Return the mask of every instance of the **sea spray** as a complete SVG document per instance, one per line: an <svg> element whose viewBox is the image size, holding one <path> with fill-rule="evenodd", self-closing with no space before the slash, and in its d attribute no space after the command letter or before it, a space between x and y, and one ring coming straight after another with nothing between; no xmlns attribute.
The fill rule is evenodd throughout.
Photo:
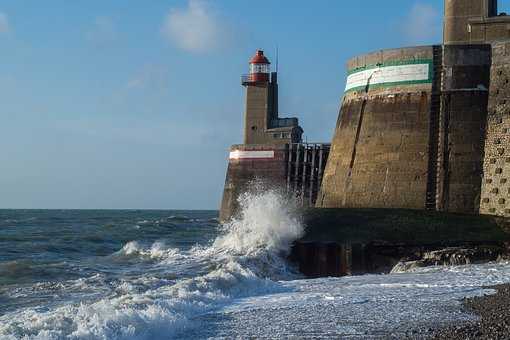
<svg viewBox="0 0 510 340"><path fill-rule="evenodd" d="M242 210L240 216L223 226L223 232L209 247L198 246L185 250L165 246L164 242L155 242L149 246L144 246L142 242L132 241L125 244L121 250L105 258L114 262L124 258L130 260L125 263L134 266L143 264L152 266L150 271L136 277L130 276L98 282L91 280L84 290L100 290L105 285L111 288L101 297L88 301L73 300L71 304L59 303L49 306L41 306L22 308L0 317L0 338L22 339L156 339L178 337L197 326L196 320L227 305L236 299L264 294L273 294L288 290L276 280L293 278L297 275L288 267L285 259L291 243L302 234L303 228L289 201L276 190L253 191L242 196L240 203ZM196 275L174 280L154 276L149 273L160 267L178 270L200 267Z"/></svg>
<svg viewBox="0 0 510 340"><path fill-rule="evenodd" d="M11 267L13 261L32 261L26 271L34 280L27 280L15 270L11 274L13 284L0 284L0 339L156 339L367 338L406 338L408 330L435 327L442 323L459 323L473 318L462 312L460 298L493 292L483 287L510 282L510 265L506 263L461 266L421 268L412 273L331 278L288 280L295 277L284 272L289 271L279 246L245 246L253 251L241 252L219 241L214 247L215 239L228 239L228 226L221 233L217 224L211 222L215 212L184 212L190 219L160 223L155 221L167 221L169 215L182 216L183 211L2 211L4 219L26 221L37 215L37 223L25 222L0 227L0 262ZM45 273L41 276L32 264L51 269L51 277ZM138 230L132 227L143 220L149 221ZM57 276L69 272L74 276Z"/></svg>
<svg viewBox="0 0 510 340"><path fill-rule="evenodd" d="M239 196L240 214L227 223L223 225L223 234L217 238L209 249L219 258L224 257L234 257L236 261L252 271L258 276L275 280L289 279L298 277L297 271L286 261L292 242L302 236L304 229L295 200L287 195L283 191L276 188L270 188L262 182L257 181L251 184L251 190Z"/></svg>
<svg viewBox="0 0 510 340"><path fill-rule="evenodd" d="M217 238L213 245L214 248L224 249L242 254L248 254L253 251L263 248L269 251L286 253L289 249L292 242L302 236L303 232L303 227L296 208L295 202L276 189L265 190L257 186L255 190L242 194L239 198L239 204L241 208L241 212L239 217L232 220L224 225L225 235Z"/></svg>

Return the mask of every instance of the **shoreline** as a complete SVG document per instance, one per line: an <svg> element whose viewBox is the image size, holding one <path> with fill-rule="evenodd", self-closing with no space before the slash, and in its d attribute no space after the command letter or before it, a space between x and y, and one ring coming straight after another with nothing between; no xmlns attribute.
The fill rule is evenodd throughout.
<svg viewBox="0 0 510 340"><path fill-rule="evenodd" d="M508 339L510 336L510 284L502 284L485 288L497 290L495 294L490 294L478 297L468 298L463 299L463 307L465 311L479 318L476 320L433 330L429 338L438 340L455 339Z"/></svg>

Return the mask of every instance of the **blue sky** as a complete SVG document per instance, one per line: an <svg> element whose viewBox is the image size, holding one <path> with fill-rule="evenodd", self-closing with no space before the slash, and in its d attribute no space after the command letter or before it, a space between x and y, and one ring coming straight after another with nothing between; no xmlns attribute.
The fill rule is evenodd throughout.
<svg viewBox="0 0 510 340"><path fill-rule="evenodd" d="M378 49L441 42L442 0L343 1L331 0L301 1L295 0L223 1L175 0L134 1L1 0L0 5L0 119L0 208L102 208L217 209L220 200L224 181L228 146L241 141L244 92L239 82L240 74L247 72L247 61L257 48L262 48L274 62L274 48L279 47L280 113L299 116L308 141L331 141L345 80L345 63L348 57Z"/></svg>

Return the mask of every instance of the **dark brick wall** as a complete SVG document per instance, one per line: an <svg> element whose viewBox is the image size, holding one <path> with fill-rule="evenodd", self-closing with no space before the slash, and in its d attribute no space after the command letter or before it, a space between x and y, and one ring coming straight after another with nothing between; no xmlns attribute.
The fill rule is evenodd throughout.
<svg viewBox="0 0 510 340"><path fill-rule="evenodd" d="M440 173L441 177L438 182L441 187L438 191L440 195L438 205L440 210L452 212L477 213L479 209L480 193L481 188L484 141L487 113L488 91L491 60L491 45L451 45L445 47L444 55L442 99L441 116L443 129L441 135L440 146L441 151L439 163L439 167L444 167Z"/></svg>
<svg viewBox="0 0 510 340"><path fill-rule="evenodd" d="M485 145L485 155L483 167L484 176L482 186L482 193L480 207L480 213L504 216L510 216L510 95L510 42L494 43L493 45L490 92L489 98L487 126L487 131Z"/></svg>

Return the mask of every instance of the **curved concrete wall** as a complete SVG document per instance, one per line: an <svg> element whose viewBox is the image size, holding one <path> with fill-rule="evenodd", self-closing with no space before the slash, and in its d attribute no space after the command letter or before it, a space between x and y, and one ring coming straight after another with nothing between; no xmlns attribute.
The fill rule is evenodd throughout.
<svg viewBox="0 0 510 340"><path fill-rule="evenodd" d="M478 209L475 203L479 197L481 154L487 99L488 75L490 55L488 46L435 46L415 47L380 51L355 58L348 62L349 77L317 205L326 208L403 208L474 212Z"/></svg>
<svg viewBox="0 0 510 340"><path fill-rule="evenodd" d="M420 47L380 51L354 58L348 62L349 77L368 70L374 74L372 79L365 78L365 87L350 88L349 79L334 137L318 201L319 207L343 207L356 208L363 207L386 208L423 208L425 204L428 156L428 118L430 107L433 78L433 46ZM375 72L395 66L403 66L402 70L412 74L412 65L421 65L427 73L427 78L418 70L413 82L407 78L401 82L389 76L381 83L371 82L378 76Z"/></svg>

